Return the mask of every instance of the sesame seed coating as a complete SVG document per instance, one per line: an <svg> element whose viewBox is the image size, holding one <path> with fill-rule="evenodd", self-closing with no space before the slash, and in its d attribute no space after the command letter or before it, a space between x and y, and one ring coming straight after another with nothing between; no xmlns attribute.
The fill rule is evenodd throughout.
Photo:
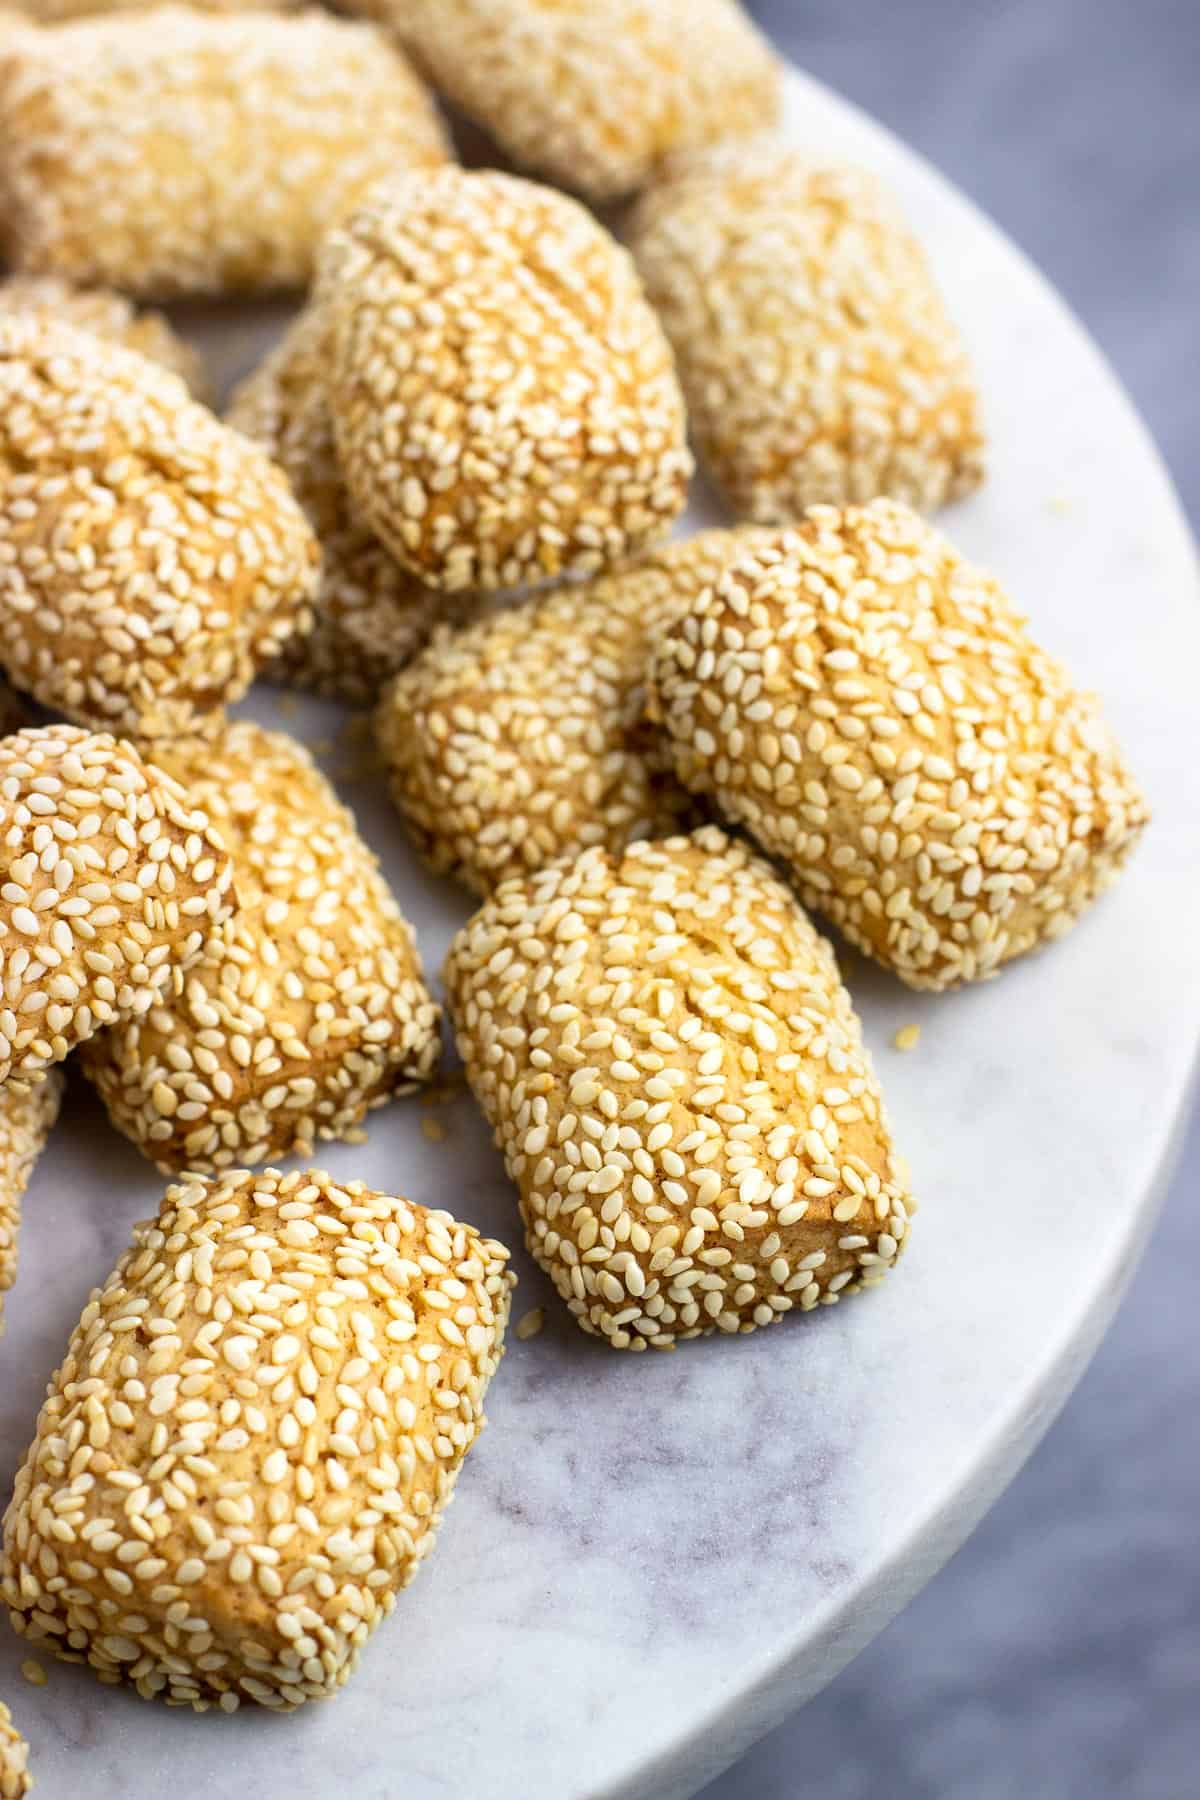
<svg viewBox="0 0 1200 1800"><path fill-rule="evenodd" d="M19 12L28 14L32 22L43 25L51 25L100 14L159 12L162 8L162 0L11 0ZM292 11L304 4L304 0L188 0L189 9L204 13L235 13L245 11Z"/></svg>
<svg viewBox="0 0 1200 1800"><path fill-rule="evenodd" d="M104 339L137 351L180 377L195 399L207 402L211 390L200 354L177 334L163 313L138 309L123 295L106 288L76 287L53 276L12 276L0 284L0 314L11 312L46 314Z"/></svg>
<svg viewBox="0 0 1200 1800"><path fill-rule="evenodd" d="M55 1069L29 1087L0 1085L0 1337L4 1330L4 1295L16 1280L22 1197L58 1114L63 1088L61 1072Z"/></svg>
<svg viewBox="0 0 1200 1800"><path fill-rule="evenodd" d="M691 464L673 356L626 253L582 207L560 194L514 177L449 168L385 183L327 244L320 283L335 338L330 394L341 465L353 505L362 519L423 582L446 591L521 587L563 574L589 575L663 536L684 505Z"/></svg>
<svg viewBox="0 0 1200 1800"><path fill-rule="evenodd" d="M444 975L466 1072L517 1185L529 1251L549 1275L581 1327L621 1349L661 1348L710 1331L745 1332L873 1284L888 1271L907 1235L908 1201L860 1027L830 950L770 866L713 826L690 836L635 844L617 857L600 849L503 884L453 942Z"/></svg>
<svg viewBox="0 0 1200 1800"><path fill-rule="evenodd" d="M21 35L12 43L0 100L0 173L5 191L10 260L23 271L109 284L134 293L172 294L299 287L311 278L318 241L375 181L399 168L437 166L450 152L431 99L403 57L375 29L312 12L290 17L257 12L220 16L176 6L155 10L152 30L135 14L93 18Z"/></svg>
<svg viewBox="0 0 1200 1800"><path fill-rule="evenodd" d="M244 694L257 668L292 634L309 628L320 551L284 476L263 453L190 399L180 379L140 355L41 315L0 316L0 661L16 684L75 720L147 738L195 729L198 719Z"/></svg>
<svg viewBox="0 0 1200 1800"><path fill-rule="evenodd" d="M454 103L489 132L514 162L595 200L613 199L643 186L668 152L762 129L776 120L780 106L779 64L738 0L375 0L366 8L389 23Z"/></svg>
<svg viewBox="0 0 1200 1800"><path fill-rule="evenodd" d="M870 175L852 168L825 165L768 138L682 157L640 205L631 237L638 266L676 352L698 453L739 515L765 523L790 523L810 504L865 502L883 493L928 511L971 492L983 477L983 442L977 394L963 344L945 309L922 250L890 196Z"/></svg>
<svg viewBox="0 0 1200 1800"><path fill-rule="evenodd" d="M149 1010L106 1031L89 1046L84 1065L117 1125L163 1172L214 1171L296 1153L310 1155L315 1140L343 1137L373 1108L431 1078L440 1053L440 1013L424 983L414 938L354 820L303 747L286 735L242 721L226 725L217 738L195 737L150 747L156 760L209 816L234 859L238 903L232 917L210 936L199 959Z"/></svg>
<svg viewBox="0 0 1200 1800"><path fill-rule="evenodd" d="M287 475L322 547L322 572L314 603L317 625L307 636L293 638L261 673L266 679L361 705L373 702L385 680L410 661L440 620L460 618L466 604L462 597L440 594L416 580L352 514L338 462L326 389L330 350L328 329L318 309L309 308L296 319L279 345L235 391L226 416L229 424L260 445Z"/></svg>
<svg viewBox="0 0 1200 1800"><path fill-rule="evenodd" d="M0 1081L29 1082L104 1026L127 1014L145 1012L199 956L206 938L231 911L231 867L203 814L192 809L175 783L146 763L132 745L65 724L26 729L0 741Z"/></svg>
<svg viewBox="0 0 1200 1800"><path fill-rule="evenodd" d="M14 1725L9 1707L0 1700L0 1800L19 1800L31 1790L33 1784L28 1765L28 1745Z"/></svg>
<svg viewBox="0 0 1200 1800"><path fill-rule="evenodd" d="M376 732L393 799L426 862L439 874L451 873L483 895L500 881L596 843L617 852L635 838L670 834L692 821L696 808L671 777L658 735L644 725L645 679L653 633L756 540L753 531L713 531L645 556L625 569L550 594L527 606L486 617L460 633L443 633L387 688L376 714Z"/></svg>
<svg viewBox="0 0 1200 1800"><path fill-rule="evenodd" d="M1115 875L1148 819L1147 809L1092 696L1078 691L1061 665L1038 647L996 581L964 560L949 543L904 505L882 499L865 508L813 508L802 525L749 556L671 622L656 647L650 706L671 740L678 777L790 866L805 904L825 914L851 942L917 988L943 989L993 974L1002 963L1062 934Z"/></svg>
<svg viewBox="0 0 1200 1800"><path fill-rule="evenodd" d="M87 1661L104 1681L129 1680L143 1697L232 1711L245 1698L281 1711L335 1693L353 1670L361 1647L428 1554L463 1459L483 1426L483 1395L500 1357L512 1283L505 1249L450 1216L313 1171L189 1179L167 1189L156 1219L140 1225L105 1286L92 1295L50 1386L4 1522L3 1594L15 1628L67 1661Z"/></svg>

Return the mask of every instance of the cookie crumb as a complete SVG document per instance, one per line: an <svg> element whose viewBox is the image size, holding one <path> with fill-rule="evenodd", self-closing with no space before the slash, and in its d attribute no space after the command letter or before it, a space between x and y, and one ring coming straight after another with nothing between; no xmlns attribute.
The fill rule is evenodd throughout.
<svg viewBox="0 0 1200 1800"><path fill-rule="evenodd" d="M920 1027L915 1023L910 1023L897 1030L893 1038L893 1045L896 1050L906 1052L915 1049L919 1041L920 1035Z"/></svg>
<svg viewBox="0 0 1200 1800"><path fill-rule="evenodd" d="M23 1678L30 1684L36 1687L46 1686L48 1682L47 1672L41 1663L34 1659L28 1659L22 1662L20 1671Z"/></svg>
<svg viewBox="0 0 1200 1800"><path fill-rule="evenodd" d="M530 1339L538 1335L542 1331L545 1320L545 1310L541 1307L536 1307L526 1312L518 1322L515 1328L516 1337L523 1341Z"/></svg>

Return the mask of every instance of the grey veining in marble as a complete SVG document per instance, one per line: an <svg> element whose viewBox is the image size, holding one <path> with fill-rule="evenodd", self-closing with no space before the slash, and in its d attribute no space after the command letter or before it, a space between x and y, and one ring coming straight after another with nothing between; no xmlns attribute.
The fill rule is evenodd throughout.
<svg viewBox="0 0 1200 1800"><path fill-rule="evenodd" d="M946 523L1006 575L1045 637L1105 692L1159 811L1155 829L1124 882L1065 943L988 987L941 1002L911 996L861 968L853 979L924 1204L908 1266L877 1295L747 1340L693 1344L672 1357L622 1359L577 1336L551 1304L544 1336L513 1348L492 1392L491 1427L472 1458L434 1560L366 1654L361 1673L337 1702L293 1719L174 1715L56 1666L45 1691L17 1687L18 1644L0 1637L0 1691L16 1689L47 1793L152 1800L178 1786L217 1800L322 1800L347 1791L360 1800L664 1800L687 1793L867 1642L971 1528L1055 1411L1107 1320L1139 1247L1194 1048L1200 944L1173 945L1172 928L1192 903L1199 859L1197 796L1175 778L1192 733L1194 669L1200 654L1191 550L1143 434L1092 351L1031 271L942 184L818 89L796 84L791 127L815 145L875 162L901 190L975 347L993 425L996 474L985 494ZM27 1432L39 1388L89 1282L107 1267L131 1220L150 1209L158 1183L80 1098L31 1198L24 1273L11 1304L0 1425L5 1477ZM425 1143L410 1106L380 1116L367 1149L332 1148L328 1165L443 1202L511 1239L513 1204L481 1125L466 1101L452 1110L448 1144ZM355 794L433 965L465 904L420 876L379 800ZM921 1050L905 1058L886 1048L897 1024L921 1021ZM1131 591L1139 595L1145 638L1122 637ZM522 1263L521 1306L545 1298L545 1284Z"/></svg>

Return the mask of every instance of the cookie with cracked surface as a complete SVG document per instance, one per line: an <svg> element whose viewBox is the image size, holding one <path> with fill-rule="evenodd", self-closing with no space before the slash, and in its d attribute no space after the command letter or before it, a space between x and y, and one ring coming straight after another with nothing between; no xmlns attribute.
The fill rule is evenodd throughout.
<svg viewBox="0 0 1200 1800"><path fill-rule="evenodd" d="M670 349L627 254L580 205L561 194L514 176L448 169L387 182L326 242L318 291L331 323L334 347L329 395L342 471L357 515L422 582L446 591L517 589L561 576L594 574L664 536L684 505L691 468L683 406Z"/></svg>
<svg viewBox="0 0 1200 1800"><path fill-rule="evenodd" d="M262 452L191 399L179 378L140 355L40 314L0 316L0 662L16 685L78 722L143 738L187 732L247 691L257 668L295 634L311 629L319 546L282 473Z"/></svg>

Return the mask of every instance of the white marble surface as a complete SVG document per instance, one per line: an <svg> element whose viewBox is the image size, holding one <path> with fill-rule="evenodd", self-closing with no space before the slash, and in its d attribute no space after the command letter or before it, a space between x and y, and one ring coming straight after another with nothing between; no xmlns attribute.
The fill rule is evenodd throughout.
<svg viewBox="0 0 1200 1800"><path fill-rule="evenodd" d="M1192 691L1200 640L1190 548L1152 451L1093 352L1030 270L947 189L857 116L809 86L794 89L793 128L810 143L873 163L900 187L974 344L993 426L995 475L985 495L945 523L1007 578L1045 639L1106 694L1157 809L1156 823L1124 882L1064 944L976 993L919 1001L862 967L852 977L924 1203L905 1268L881 1293L742 1341L692 1344L673 1356L623 1360L569 1332L550 1303L547 1332L513 1348L492 1390L491 1428L472 1457L433 1562L371 1647L357 1680L336 1703L291 1719L180 1715L96 1687L85 1673L56 1666L40 1692L19 1683L20 1644L0 1636L0 1691L15 1700L34 1744L42 1794L157 1797L176 1784L211 1796L452 1797L655 1800L685 1794L838 1669L954 1549L1049 1421L1108 1317L1146 1228L1195 1050L1200 945L1172 928L1189 915L1200 856ZM31 1425L41 1386L86 1292L157 1197L158 1182L79 1092L30 1197L23 1272L0 1357L0 1478L6 1481ZM467 1101L448 1111L449 1141L429 1145L409 1104L378 1117L366 1150L330 1149L329 1165L446 1205L511 1239L514 1213L497 1161ZM435 963L464 904L420 875L379 801L352 794ZM886 1047L895 1025L913 1018L924 1027L920 1050L905 1058ZM519 1307L548 1298L544 1282L523 1264Z"/></svg>

